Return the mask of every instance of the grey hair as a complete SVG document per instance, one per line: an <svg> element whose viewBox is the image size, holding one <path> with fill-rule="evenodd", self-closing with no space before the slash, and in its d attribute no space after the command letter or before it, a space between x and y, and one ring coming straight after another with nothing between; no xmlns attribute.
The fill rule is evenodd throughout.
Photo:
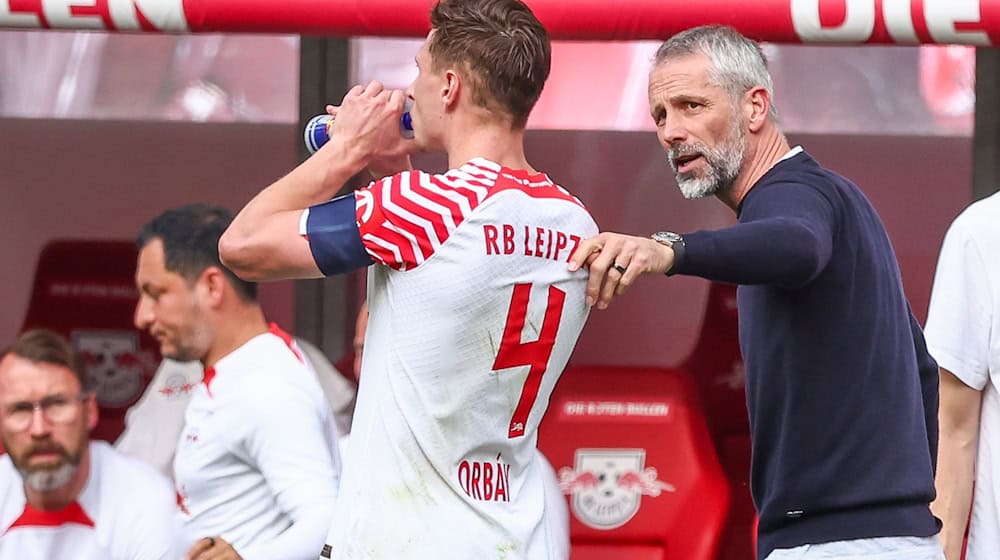
<svg viewBox="0 0 1000 560"><path fill-rule="evenodd" d="M773 101L773 82L767 67L767 60L760 47L756 42L743 36L733 28L727 26L709 25L686 30L673 36L662 44L657 51L654 60L654 67L668 60L702 53L710 60L709 79L713 84L726 90L734 103L745 93L755 87L762 87L766 90L771 101L769 108L769 116L773 121L777 121L777 113Z"/></svg>

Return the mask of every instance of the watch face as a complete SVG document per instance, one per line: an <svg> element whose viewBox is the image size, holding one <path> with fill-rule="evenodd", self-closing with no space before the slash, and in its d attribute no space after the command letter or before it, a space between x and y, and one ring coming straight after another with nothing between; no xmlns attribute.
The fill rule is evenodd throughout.
<svg viewBox="0 0 1000 560"><path fill-rule="evenodd" d="M682 237L678 234L673 232L658 232L652 235L652 237L655 241L672 247L674 243L682 241Z"/></svg>

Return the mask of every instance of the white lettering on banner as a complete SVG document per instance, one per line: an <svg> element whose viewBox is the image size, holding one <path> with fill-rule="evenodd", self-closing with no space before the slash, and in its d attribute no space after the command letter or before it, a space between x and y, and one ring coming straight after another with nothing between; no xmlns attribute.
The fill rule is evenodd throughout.
<svg viewBox="0 0 1000 560"><path fill-rule="evenodd" d="M875 21L875 9L874 0L844 0L846 4L844 21L836 26L824 27L820 18L820 5L823 0L792 0L791 9L793 27L801 39L806 42L863 42L870 38L874 29Z"/></svg>
<svg viewBox="0 0 1000 560"><path fill-rule="evenodd" d="M101 299L134 300L138 299L138 292L134 285L126 284L110 284L94 282L75 282L69 281L63 282L57 281L51 283L48 288L48 296L56 298L92 298Z"/></svg>
<svg viewBox="0 0 1000 560"><path fill-rule="evenodd" d="M919 44L919 40L916 34L911 16L911 0L883 0L883 9L885 22L888 32L893 38L895 42L907 44Z"/></svg>
<svg viewBox="0 0 1000 560"><path fill-rule="evenodd" d="M105 25L100 16L92 12L87 14L75 13L73 9L86 7L91 8L96 6L96 0L43 0L41 3L43 12L50 27L55 28L89 29L96 30L104 29Z"/></svg>
<svg viewBox="0 0 1000 560"><path fill-rule="evenodd" d="M564 404L563 412L566 416L577 417L609 416L618 417L666 417L669 412L669 405L664 402L632 402L610 401L569 401Z"/></svg>
<svg viewBox="0 0 1000 560"><path fill-rule="evenodd" d="M881 17L893 42L901 44L916 44L921 42L915 31L913 9L922 10L931 38L935 43L953 43L986 46L990 45L989 35L983 30L959 30L957 24L971 25L979 24L982 28L981 13L981 0L925 0L915 4L908 0L882 0L880 15L875 0L791 0L791 13L794 30L803 42L862 43L869 41L873 35L877 18ZM844 20L834 25L824 25L821 20L821 7L825 5L844 6Z"/></svg>
<svg viewBox="0 0 1000 560"><path fill-rule="evenodd" d="M10 0L0 0L0 25L7 27L16 27L35 28L40 27L40 21L37 15L33 13L13 12L10 5Z"/></svg>
<svg viewBox="0 0 1000 560"><path fill-rule="evenodd" d="M925 0L924 7L928 29L935 42L942 43L949 43L954 42L982 46L990 46L990 40L988 34L983 31L958 30L955 24L960 23L970 24L981 23L981 11L980 0Z"/></svg>
<svg viewBox="0 0 1000 560"><path fill-rule="evenodd" d="M139 17L139 13L158 31L185 32L189 31L182 0L110 0L100 3L95 0L42 0L28 8L20 8L15 11L11 6L11 0L0 0L0 27L42 28L42 20L39 16L43 13L49 28L134 31L142 30ZM110 28L106 23L109 19L112 23ZM40 4L41 12L37 11Z"/></svg>

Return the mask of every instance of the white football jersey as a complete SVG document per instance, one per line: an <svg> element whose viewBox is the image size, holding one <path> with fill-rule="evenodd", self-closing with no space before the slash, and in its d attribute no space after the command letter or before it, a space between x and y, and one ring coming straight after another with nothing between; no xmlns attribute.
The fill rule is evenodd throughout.
<svg viewBox="0 0 1000 560"><path fill-rule="evenodd" d="M314 559L323 545L323 535L330 523L337 492L340 463L336 429L330 407L313 372L290 337L272 325L272 332L256 336L206 370L203 382L193 391L174 459L175 483L183 552L202 537L223 536L245 560Z"/></svg>
<svg viewBox="0 0 1000 560"><path fill-rule="evenodd" d="M183 428L185 411L194 391L201 384L204 369L199 361L181 362L168 359L163 359L141 399L127 411L126 418L126 428L114 445L115 449L124 455L142 460L158 469L169 478L173 479L173 460L179 436ZM296 338L295 342L317 374L317 378L332 409L341 439L349 432L356 392L356 387L330 363L322 351L303 339Z"/></svg>
<svg viewBox="0 0 1000 560"><path fill-rule="evenodd" d="M351 442L352 453L343 473L339 502L323 556L338 559L546 559L566 556L564 536L551 537L545 529L544 473L535 453L537 430L552 391L571 354L590 310L585 303L586 271L568 272L567 261L580 241L598 232L595 222L581 202L543 175L505 168L485 159L475 159L440 176L414 171L385 178L355 193L357 221L366 252L379 264L370 269L368 295L370 315Z"/></svg>
<svg viewBox="0 0 1000 560"><path fill-rule="evenodd" d="M53 512L36 510L26 503L22 479L7 454L0 459L0 560L66 559L83 560L176 560L183 553L175 549L174 516L174 496L167 479L146 464L119 455L105 442L90 442L90 471L88 480L77 500L61 511Z"/></svg>
<svg viewBox="0 0 1000 560"><path fill-rule="evenodd" d="M947 232L937 266L925 331L928 349L941 367L948 370L970 387L982 392L978 445L975 467L974 493L965 560L994 560L1000 556L1000 258L1000 224L996 219L1000 211L1000 194L995 194L973 204L958 216Z"/></svg>

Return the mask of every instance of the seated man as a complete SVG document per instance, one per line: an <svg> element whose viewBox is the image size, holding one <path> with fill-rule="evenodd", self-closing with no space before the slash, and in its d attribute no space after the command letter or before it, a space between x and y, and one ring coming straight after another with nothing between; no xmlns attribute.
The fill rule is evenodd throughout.
<svg viewBox="0 0 1000 560"><path fill-rule="evenodd" d="M140 295L135 314L136 327L148 330L158 340L163 357L181 361L199 360L205 368L202 382L193 388L173 463L182 543L190 560L220 559L269 560L315 560L332 517L340 469L337 434L330 408L315 374L291 337L273 324L269 326L256 299L256 284L240 280L219 263L218 240L232 218L225 208L193 205L166 211L144 227L138 238L139 253L136 280Z"/></svg>
<svg viewBox="0 0 1000 560"><path fill-rule="evenodd" d="M102 560L177 560L172 529L175 501L168 481L144 463L120 456L104 442L89 442L88 434L98 421L95 395L85 387L83 373L67 341L53 332L39 330L26 332L0 358L0 438L8 454L0 458L0 560L53 559Z"/></svg>

